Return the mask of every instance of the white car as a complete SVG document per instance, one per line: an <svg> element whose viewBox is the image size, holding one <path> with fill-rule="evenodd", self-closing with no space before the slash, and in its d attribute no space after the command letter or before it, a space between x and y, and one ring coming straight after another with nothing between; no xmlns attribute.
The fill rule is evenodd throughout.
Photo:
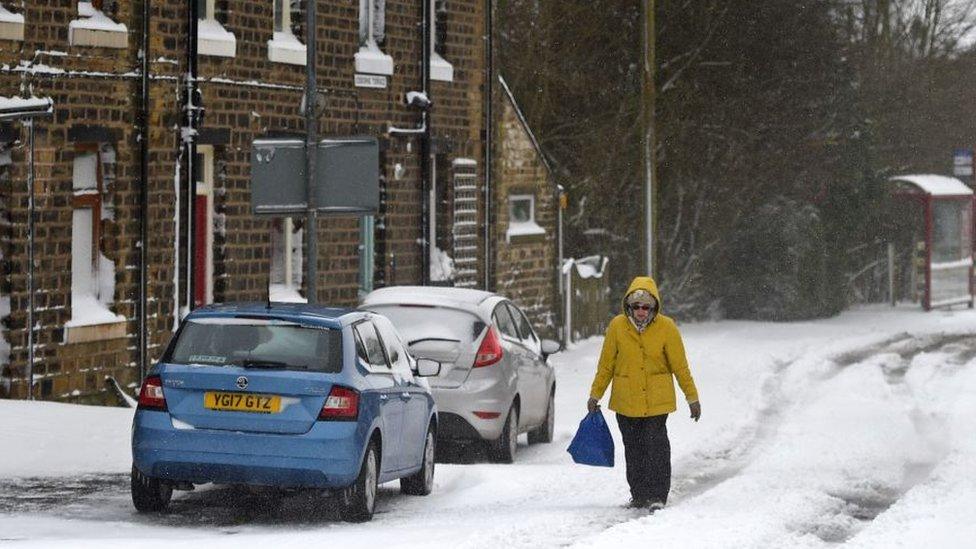
<svg viewBox="0 0 976 549"><path fill-rule="evenodd" d="M489 442L490 456L494 461L512 463L516 452L518 434L527 431L530 443L549 443L553 438L555 374L546 358L561 348L555 341L540 339L524 313L508 299L490 292L458 288L401 286L384 288L372 292L365 297L361 308L384 315L392 321L414 356L441 362L440 374L428 379L438 410L438 438L442 440L484 440Z"/></svg>

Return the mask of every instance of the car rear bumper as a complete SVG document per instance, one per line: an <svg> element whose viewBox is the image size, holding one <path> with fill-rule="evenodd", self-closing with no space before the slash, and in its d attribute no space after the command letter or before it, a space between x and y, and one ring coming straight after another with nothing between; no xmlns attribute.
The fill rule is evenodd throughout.
<svg viewBox="0 0 976 549"><path fill-rule="evenodd" d="M472 439L497 440L501 435L507 415L515 394L515 389L507 383L505 379L499 379L491 373L472 372L464 384L456 388L431 387L431 390L439 412L439 439ZM497 417L491 418L478 417L475 412L498 413Z"/></svg>
<svg viewBox="0 0 976 549"><path fill-rule="evenodd" d="M356 422L316 422L309 432L299 435L287 435L174 427L168 412L144 411L136 412L132 434L133 463L144 474L172 482L245 484L284 487L341 488L352 484L358 474L366 435Z"/></svg>

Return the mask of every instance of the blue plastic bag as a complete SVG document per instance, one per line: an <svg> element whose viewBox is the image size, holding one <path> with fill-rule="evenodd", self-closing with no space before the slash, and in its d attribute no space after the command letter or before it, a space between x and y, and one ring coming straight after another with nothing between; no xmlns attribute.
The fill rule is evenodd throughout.
<svg viewBox="0 0 976 549"><path fill-rule="evenodd" d="M577 431L567 450L576 463L593 466L614 467L614 443L606 422L601 412L599 410L589 413L580 423Z"/></svg>

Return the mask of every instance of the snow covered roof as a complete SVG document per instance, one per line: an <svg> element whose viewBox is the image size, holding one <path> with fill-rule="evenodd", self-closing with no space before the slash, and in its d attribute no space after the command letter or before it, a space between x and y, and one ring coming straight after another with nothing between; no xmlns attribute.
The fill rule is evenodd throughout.
<svg viewBox="0 0 976 549"><path fill-rule="evenodd" d="M918 175L907 175L897 176L890 178L892 181L909 183L915 186L927 194L934 196L951 196L972 195L973 191L959 179L944 176L929 174L920 174Z"/></svg>
<svg viewBox="0 0 976 549"><path fill-rule="evenodd" d="M480 290L448 287L416 286L394 286L375 290L367 295L362 302L364 306L388 304L405 304L449 306L465 308L475 308L485 300L496 294Z"/></svg>

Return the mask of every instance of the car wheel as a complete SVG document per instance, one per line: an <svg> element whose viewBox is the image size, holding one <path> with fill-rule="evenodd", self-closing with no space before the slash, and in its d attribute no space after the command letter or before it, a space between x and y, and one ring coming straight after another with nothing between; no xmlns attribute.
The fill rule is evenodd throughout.
<svg viewBox="0 0 976 549"><path fill-rule="evenodd" d="M133 465L131 472L131 495L134 506L138 512L160 512L166 509L171 499L172 493L172 486L157 479L145 475Z"/></svg>
<svg viewBox="0 0 976 549"><path fill-rule="evenodd" d="M402 494L425 496L432 492L435 463L435 440L434 431L431 426L427 432L422 462L420 470L416 473L408 477L402 478L400 482Z"/></svg>
<svg viewBox="0 0 976 549"><path fill-rule="evenodd" d="M501 435L492 445L490 449L490 455L493 461L501 463L513 463L517 448L518 424L518 410L514 405L510 410L504 427Z"/></svg>
<svg viewBox="0 0 976 549"><path fill-rule="evenodd" d="M365 454L359 475L353 485L345 489L342 513L342 519L351 522L365 522L371 520L374 514L378 482L378 462L374 443L370 443Z"/></svg>
<svg viewBox="0 0 976 549"><path fill-rule="evenodd" d="M550 393L546 415L546 417L542 425L528 433L528 441L530 444L543 443L552 443L554 432L554 393Z"/></svg>

